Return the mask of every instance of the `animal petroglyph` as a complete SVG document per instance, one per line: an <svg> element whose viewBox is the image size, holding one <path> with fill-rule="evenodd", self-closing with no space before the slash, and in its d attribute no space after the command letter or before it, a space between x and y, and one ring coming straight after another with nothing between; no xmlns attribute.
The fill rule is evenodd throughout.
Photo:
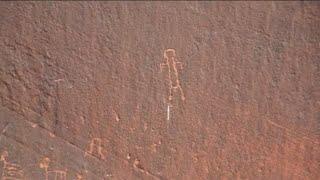
<svg viewBox="0 0 320 180"><path fill-rule="evenodd" d="M5 151L1 154L0 162L1 160L3 163L3 167L2 171L1 180L19 180L23 179L23 171L20 165L8 162L7 157L8 157L8 153L9 152Z"/></svg>
<svg viewBox="0 0 320 180"><path fill-rule="evenodd" d="M185 96L180 84L178 69L178 65L181 70L182 68L182 63L178 61L176 57L176 53L174 49L168 49L164 51L164 58L165 62L160 64L160 70L163 71L161 70L165 67L167 67L168 71L169 87L169 92L168 103L170 103L170 105L173 98L173 92L175 92L178 90L179 90L181 99L184 101L185 100Z"/></svg>
<svg viewBox="0 0 320 180"><path fill-rule="evenodd" d="M85 157L86 156L89 154L93 155L94 157L95 151L99 157L100 156L101 159L105 159L105 156L103 152L102 153L103 149L102 146L102 142L101 138L93 138L90 143L89 148L85 153Z"/></svg>
<svg viewBox="0 0 320 180"><path fill-rule="evenodd" d="M42 159L42 161L41 161L39 166L41 166L39 167L45 170L45 179L48 180L52 179L57 180L66 180L67 178L67 170L48 170L50 162L50 159L46 157L47 158Z"/></svg>

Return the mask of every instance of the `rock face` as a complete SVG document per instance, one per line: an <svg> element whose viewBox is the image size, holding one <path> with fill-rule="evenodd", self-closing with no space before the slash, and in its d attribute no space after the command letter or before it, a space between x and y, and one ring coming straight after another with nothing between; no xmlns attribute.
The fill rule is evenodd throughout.
<svg viewBox="0 0 320 180"><path fill-rule="evenodd" d="M0 2L0 151L1 155L0 174L3 179L52 180L97 179L319 179L320 94L320 2Z"/></svg>

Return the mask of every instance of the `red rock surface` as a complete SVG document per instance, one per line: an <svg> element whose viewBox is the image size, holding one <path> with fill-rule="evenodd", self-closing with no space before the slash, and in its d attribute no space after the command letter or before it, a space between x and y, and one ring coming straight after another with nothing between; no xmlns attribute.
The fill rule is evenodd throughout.
<svg viewBox="0 0 320 180"><path fill-rule="evenodd" d="M320 2L264 2L0 2L0 151L1 155L0 172L3 179L10 177L22 179L143 179L320 179L319 129L320 125L319 77L320 59ZM175 49L168 54L166 60L164 55L166 49Z"/></svg>

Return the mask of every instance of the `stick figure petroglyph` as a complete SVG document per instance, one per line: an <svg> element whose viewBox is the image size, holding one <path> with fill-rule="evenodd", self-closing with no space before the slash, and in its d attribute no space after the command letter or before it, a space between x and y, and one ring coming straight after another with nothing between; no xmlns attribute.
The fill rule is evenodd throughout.
<svg viewBox="0 0 320 180"><path fill-rule="evenodd" d="M162 72L162 69L166 66L168 70L169 88L169 93L167 109L167 121L171 120L170 119L170 108L172 107L173 93L179 90L181 99L183 101L185 100L185 96L180 84L178 69L178 66L181 70L182 68L182 63L178 61L176 57L176 53L174 49L168 49L164 51L164 58L165 62L160 64L160 69Z"/></svg>
<svg viewBox="0 0 320 180"><path fill-rule="evenodd" d="M3 163L3 167L2 171L1 180L19 180L23 179L23 171L20 165L12 163L11 163L7 161L8 153L9 152L5 151L1 154L0 162L1 160Z"/></svg>
<svg viewBox="0 0 320 180"><path fill-rule="evenodd" d="M42 161L41 161L39 166L41 166L39 167L45 170L45 179L48 180L52 178L55 180L65 180L67 179L67 175L66 171L68 170L52 170L50 171L48 170L50 162L50 159L46 157L47 158L42 159Z"/></svg>
<svg viewBox="0 0 320 180"><path fill-rule="evenodd" d="M168 68L169 86L169 92L168 103L170 103L170 105L173 98L173 92L176 92L174 91L179 90L181 98L184 102L185 98L184 93L181 87L179 79L178 67L178 65L181 70L182 68L182 63L177 60L175 50L173 49L168 49L164 51L164 58L165 62L160 64L160 68L161 72L162 70L165 66Z"/></svg>
<svg viewBox="0 0 320 180"><path fill-rule="evenodd" d="M103 152L102 153L103 149L102 146L102 142L101 138L93 138L90 143L89 148L89 150L85 152L85 156L87 156L89 154L94 155L95 150L96 151L98 155L98 157L99 155L101 159L105 159L105 156Z"/></svg>

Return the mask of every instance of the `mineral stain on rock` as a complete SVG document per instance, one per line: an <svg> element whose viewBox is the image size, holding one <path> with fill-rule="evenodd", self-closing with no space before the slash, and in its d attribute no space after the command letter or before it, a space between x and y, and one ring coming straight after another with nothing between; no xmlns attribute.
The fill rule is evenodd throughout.
<svg viewBox="0 0 320 180"><path fill-rule="evenodd" d="M47 180L96 179L320 179L319 165L320 160L319 141L319 78L320 2L271 2L120 2L0 2L0 179L28 180L41 179Z"/></svg>

